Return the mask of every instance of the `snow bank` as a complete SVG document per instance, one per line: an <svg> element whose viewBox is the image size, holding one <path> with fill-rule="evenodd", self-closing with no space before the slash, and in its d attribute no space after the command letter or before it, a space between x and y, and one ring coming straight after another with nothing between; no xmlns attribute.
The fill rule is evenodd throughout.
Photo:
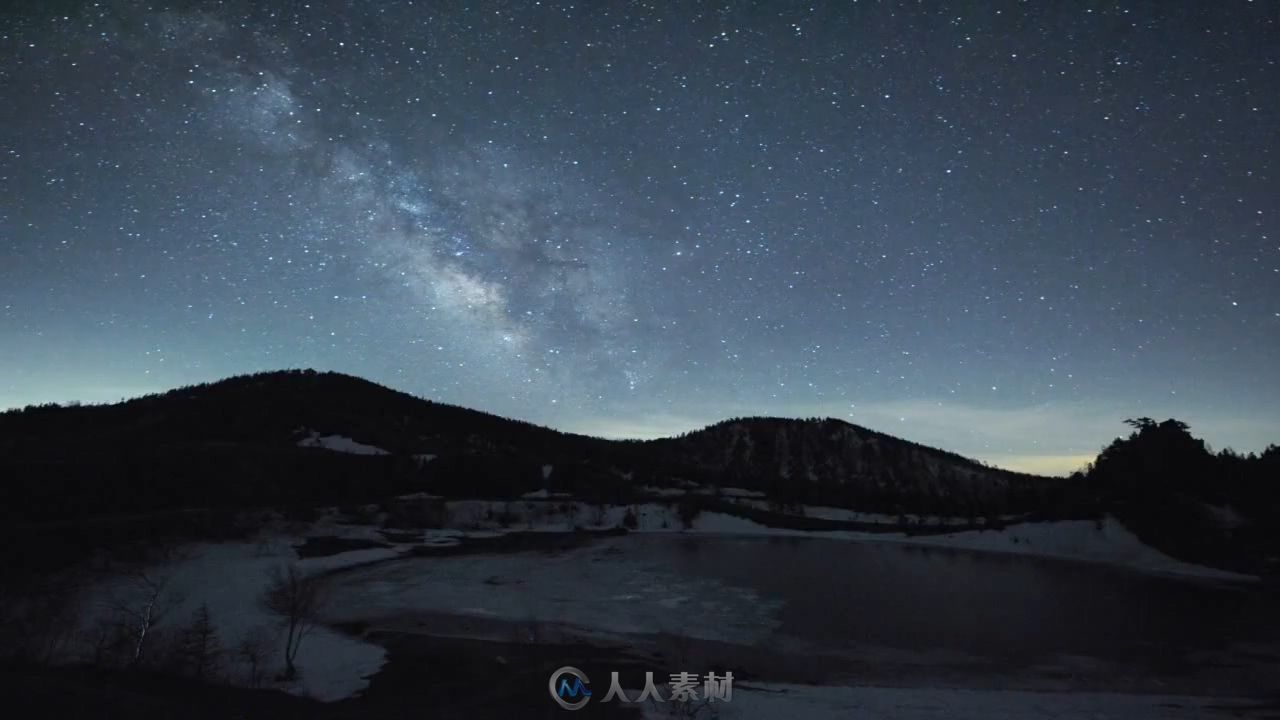
<svg viewBox="0 0 1280 720"><path fill-rule="evenodd" d="M338 452L361 455L389 455L387 451L377 447L360 443L350 438L339 435L320 436L317 432L312 432L310 436L299 441L297 446L304 447L316 447Z"/></svg>
<svg viewBox="0 0 1280 720"><path fill-rule="evenodd" d="M937 545L972 550L1045 556L1113 564L1158 574L1183 575L1226 580L1256 580L1256 577L1192 564L1174 559L1145 544L1116 519L1108 517L1101 521L1064 521L1016 524L1000 530L975 530L939 535L914 536L908 540L920 544Z"/></svg>
<svg viewBox="0 0 1280 720"><path fill-rule="evenodd" d="M1220 698L1083 692L1037 692L957 689L852 687L828 687L774 684L736 683L731 702L713 704L721 720L774 720L778 718L804 718L808 720L863 718L870 720L1035 720L1050 718L1057 720L1168 720L1175 718L1239 715L1247 702ZM656 720L675 716L676 703L645 706L644 717Z"/></svg>
<svg viewBox="0 0 1280 720"><path fill-rule="evenodd" d="M317 521L304 533L304 537L337 537L345 539L364 540L376 542L385 542L385 538L380 531L379 527L372 525L337 521L330 516Z"/></svg>
<svg viewBox="0 0 1280 720"><path fill-rule="evenodd" d="M521 498L526 500L537 499L543 500L554 499L563 499L572 497L569 493L553 492L545 488L528 492L522 494Z"/></svg>
<svg viewBox="0 0 1280 720"><path fill-rule="evenodd" d="M1178 561L1145 544L1114 518L1108 517L1100 523L1093 521L1061 521L1016 524L999 530L974 530L943 534L917 535L844 531L827 532L794 530L769 527L738 516L707 512L695 517L692 528L695 532L829 538L869 542L890 542L947 547L964 550L1020 554L1111 564L1150 573L1235 581L1256 581L1257 577Z"/></svg>
<svg viewBox="0 0 1280 720"><path fill-rule="evenodd" d="M816 519L867 524L898 526L905 523L924 527L935 526L969 526L972 522L970 518L930 515L921 515L912 513L896 514L866 512L834 507L805 505L801 507L797 516ZM760 510L775 510L769 501L761 494L747 496L728 492L731 488L727 488L720 493L732 503ZM1004 516L1000 519L1005 522L1019 519L1020 516Z"/></svg>
<svg viewBox="0 0 1280 720"><path fill-rule="evenodd" d="M1246 526L1248 522L1233 506L1229 505L1218 506L1210 504L1204 504L1204 508L1216 526L1220 529L1237 529Z"/></svg>
<svg viewBox="0 0 1280 720"><path fill-rule="evenodd" d="M662 487L644 485L636 489L643 494L656 497L680 497L687 494L687 490L682 488Z"/></svg>
<svg viewBox="0 0 1280 720"><path fill-rule="evenodd" d="M936 534L910 534L902 532L812 531L771 527L729 513L700 512L686 529L675 508L661 502L629 505L596 505L575 501L543 501L529 499L517 501L452 501L447 503L448 527L467 530L565 532L578 528L601 529L625 527L638 532L681 532L809 537L868 542L891 542L948 547L964 550L1021 554L1111 564L1150 573L1236 581L1256 581L1257 577L1186 563L1170 557L1143 543L1117 520L1033 522L1013 524L1000 529L962 531ZM897 522L897 517L835 508L806 507L806 515L836 520ZM968 520L927 516L920 519L922 527L943 525ZM765 501L742 497L738 502L756 503ZM625 522L629 512L634 522Z"/></svg>
<svg viewBox="0 0 1280 720"><path fill-rule="evenodd" d="M726 497L747 498L763 498L767 496L764 492L732 487L720 488L719 494Z"/></svg>
<svg viewBox="0 0 1280 720"><path fill-rule="evenodd" d="M693 519L691 530L695 532L731 534L764 535L812 536L818 534L803 531L772 528L743 517L723 513L711 512L702 512Z"/></svg>
<svg viewBox="0 0 1280 720"><path fill-rule="evenodd" d="M846 509L821 506L804 506L803 511L805 517L828 520L877 524L896 525L903 521L908 523L927 526L950 525L968 525L971 521L967 518L912 514L896 515L855 511Z"/></svg>
<svg viewBox="0 0 1280 720"><path fill-rule="evenodd" d="M635 531L671 531L681 529L682 525L673 509L663 504L649 503L630 505L598 505L578 501L560 500L545 501L538 495L511 501L463 500L445 503L449 528L469 530L557 532L567 532L576 529L611 529L627 526L626 518L629 511L635 519Z"/></svg>

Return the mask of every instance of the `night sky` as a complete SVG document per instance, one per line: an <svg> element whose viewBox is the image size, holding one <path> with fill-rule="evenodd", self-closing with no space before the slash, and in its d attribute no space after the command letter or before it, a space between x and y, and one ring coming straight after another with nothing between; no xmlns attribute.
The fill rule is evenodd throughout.
<svg viewBox="0 0 1280 720"><path fill-rule="evenodd" d="M1214 446L1250 451L1280 440L1280 65L1280 5L1274 2L972 3L939 10L935 3L518 2L231 2L165 6L132 2L8 4L0 18L0 408L50 401L101 402L252 371L304 366L353 373L421 396L594 435L653 437L740 415L832 416L1011 467L1056 472L1077 468L1138 415L1181 418Z"/></svg>

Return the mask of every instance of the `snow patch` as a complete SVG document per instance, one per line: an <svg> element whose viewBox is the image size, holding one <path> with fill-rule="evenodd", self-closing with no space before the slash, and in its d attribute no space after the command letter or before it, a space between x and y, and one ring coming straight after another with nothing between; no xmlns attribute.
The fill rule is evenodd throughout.
<svg viewBox="0 0 1280 720"><path fill-rule="evenodd" d="M1245 526L1248 522L1235 508L1230 505L1219 506L1205 503L1204 507L1215 524L1220 529L1236 529Z"/></svg>
<svg viewBox="0 0 1280 720"><path fill-rule="evenodd" d="M525 493L521 495L521 499L532 500L544 500L560 498L562 499L571 497L570 493L562 493L552 492L547 489L543 488L541 489Z"/></svg>
<svg viewBox="0 0 1280 720"><path fill-rule="evenodd" d="M624 520L630 510L636 520L635 530L665 530L680 529L681 525L674 512L666 506L657 504L617 505L596 505L578 501L549 501L529 498L516 501L463 500L447 502L446 509L449 527L465 530L567 532L577 528L594 529L608 529L624 527Z"/></svg>
<svg viewBox="0 0 1280 720"><path fill-rule="evenodd" d="M657 497L679 497L687 494L687 490L682 488L647 486L638 487L639 492L645 495Z"/></svg>
<svg viewBox="0 0 1280 720"><path fill-rule="evenodd" d="M693 519L691 529L698 532L732 534L779 534L774 532L781 529L769 527L748 519L733 515L714 512L702 512ZM782 530L782 534L789 534L808 535L803 531L790 531Z"/></svg>
<svg viewBox="0 0 1280 720"><path fill-rule="evenodd" d="M299 441L297 446L304 447L314 447L326 449L333 451L359 455L389 455L389 451L370 445L360 443L350 438L339 435L332 435L320 436L319 433L312 431L310 436Z"/></svg>
<svg viewBox="0 0 1280 720"><path fill-rule="evenodd" d="M803 506L804 516L819 519L874 524L897 525L903 522L920 525L969 525L971 521L967 518L909 514L897 515L882 513L861 512L847 509L821 506Z"/></svg>
<svg viewBox="0 0 1280 720"><path fill-rule="evenodd" d="M1147 545L1117 520L1109 516L1101 521L1060 521L1016 524L1000 530L973 530L942 535L916 536L912 540L920 544L938 545L973 550L1035 555L1114 564L1158 574L1194 576L1221 580L1246 581L1258 579L1253 576L1196 565L1174 559Z"/></svg>

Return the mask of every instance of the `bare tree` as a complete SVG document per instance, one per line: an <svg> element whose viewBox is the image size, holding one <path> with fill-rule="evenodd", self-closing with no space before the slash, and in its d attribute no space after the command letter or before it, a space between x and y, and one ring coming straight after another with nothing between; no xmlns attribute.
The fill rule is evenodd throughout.
<svg viewBox="0 0 1280 720"><path fill-rule="evenodd" d="M271 646L275 641L272 632L262 626L255 626L247 631L238 644L236 650L236 654L246 667L248 684L251 688L257 688L261 686L263 670L271 655Z"/></svg>
<svg viewBox="0 0 1280 720"><path fill-rule="evenodd" d="M129 664L134 667L142 663L148 643L167 614L181 602L181 597L168 589L170 577L167 573L140 570L126 574L123 596L118 595L108 602L109 607L115 612L117 620L129 642Z"/></svg>
<svg viewBox="0 0 1280 720"><path fill-rule="evenodd" d="M191 622L182 635L179 648L184 662L195 677L202 680L217 673L222 656L221 644L207 604L203 604L193 613Z"/></svg>
<svg viewBox="0 0 1280 720"><path fill-rule="evenodd" d="M264 606L279 617L285 631L285 646L284 650L285 668L284 679L294 679L297 674L295 659L302 640L315 626L324 601L324 582L320 576L305 574L296 564L290 563L273 569L270 574L270 582L263 598Z"/></svg>

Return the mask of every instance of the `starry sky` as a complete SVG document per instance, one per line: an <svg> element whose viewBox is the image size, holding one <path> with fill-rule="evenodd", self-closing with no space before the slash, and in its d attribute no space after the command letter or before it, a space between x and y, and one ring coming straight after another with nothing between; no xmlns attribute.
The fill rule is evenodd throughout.
<svg viewBox="0 0 1280 720"><path fill-rule="evenodd" d="M0 28L0 408L50 401L101 402L252 371L303 366L347 372L420 395L565 429L613 437L658 437L739 415L832 416L1021 470L1065 472L1084 464L1134 416L1179 417L1215 446L1257 451L1280 438L1280 110L1280 6L1273 2L999 2L966 4L866 2L229 2L167 5L121 1L7 3Z"/></svg>

